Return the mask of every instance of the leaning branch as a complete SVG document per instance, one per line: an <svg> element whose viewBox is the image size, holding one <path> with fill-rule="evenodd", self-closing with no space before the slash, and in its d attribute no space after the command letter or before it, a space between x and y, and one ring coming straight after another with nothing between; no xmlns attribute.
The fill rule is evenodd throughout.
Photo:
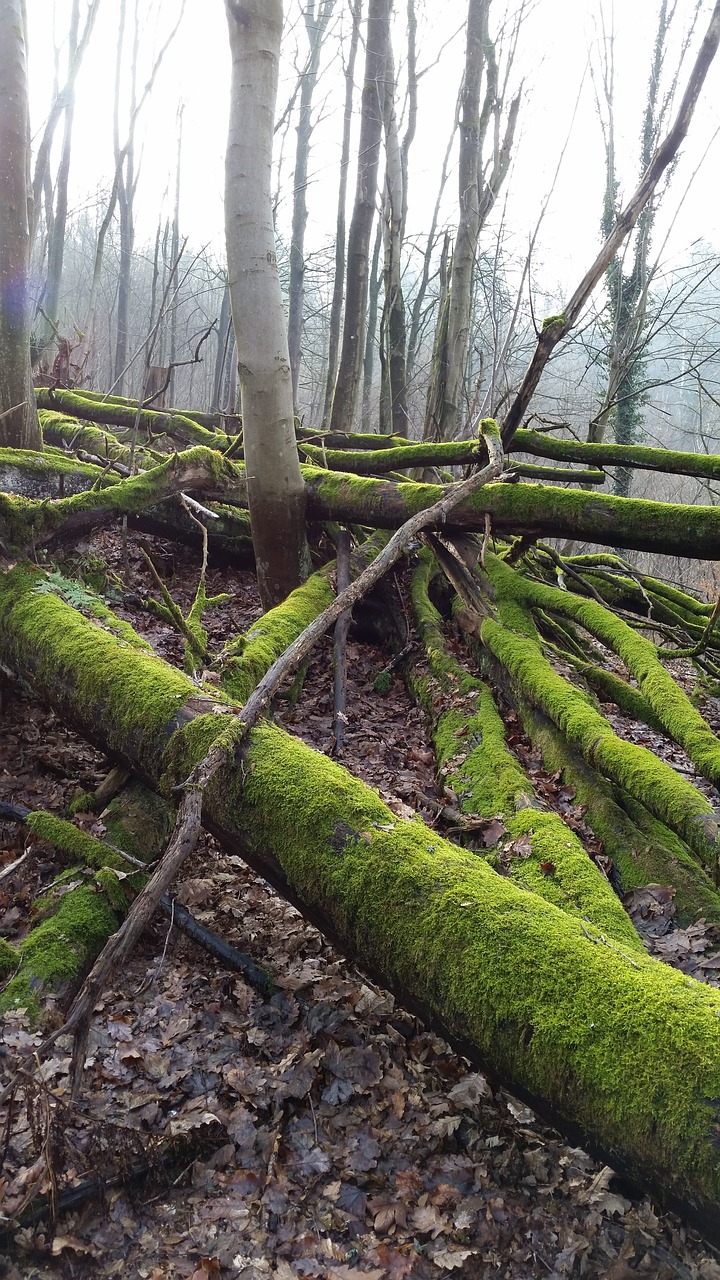
<svg viewBox="0 0 720 1280"><path fill-rule="evenodd" d="M636 190L618 217L615 227L607 238L595 260L577 287L562 313L546 322L539 336L536 348L517 394L502 424L502 441L506 448L520 424L554 348L573 328L593 291L623 242L633 229L663 174L672 163L687 133L704 82L720 42L720 0L716 0L711 19L690 75L682 101L670 130L658 147Z"/></svg>

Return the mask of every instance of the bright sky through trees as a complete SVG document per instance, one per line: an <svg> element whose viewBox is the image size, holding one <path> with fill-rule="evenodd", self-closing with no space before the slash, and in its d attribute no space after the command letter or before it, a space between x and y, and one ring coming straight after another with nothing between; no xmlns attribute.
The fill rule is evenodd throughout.
<svg viewBox="0 0 720 1280"><path fill-rule="evenodd" d="M520 116L519 142L505 196L492 217L495 225L503 215L515 235L518 253L525 247L569 134L565 156L540 239L535 263L548 290L570 286L598 243L604 155L587 60L598 30L601 0L537 0L522 35L516 75L527 89ZM222 195L230 65L224 9L219 0L188 0L182 26L167 56L138 129L140 169L136 210L139 244L153 236L159 216L169 214L173 191L178 102L184 103L181 229L195 247L210 243L222 254L223 228ZM420 85L418 141L411 159L409 233L418 235L426 229L453 114L462 59L462 26L467 7L465 0L418 0L420 68L431 66ZM93 207L99 189L107 191L112 173L112 99L118 4L105 0L79 80L71 181L71 208ZM618 143L626 191L635 183L634 162L658 0L633 0L632 5L618 5L614 14ZM311 163L309 246L320 247L332 236L337 184L341 64L334 36L330 61L317 96L319 120ZM685 257L695 239L720 245L720 214L715 190L719 141L715 142L685 202L668 243L667 261ZM56 10L56 40L64 40L70 0L29 0L30 66L34 133L42 127L53 84L53 28L47 12ZM689 180L720 124L720 67L713 67L655 239L658 246ZM143 0L140 85L177 12L178 0ZM287 56L277 103L284 109L296 77L296 43L305 55L304 31L297 21L299 0L286 0ZM285 143L277 225L283 234L289 221L294 132ZM402 77L404 5L396 3L396 55ZM452 224L457 196L452 177L447 190L447 219ZM606 27L613 21L611 0L603 0ZM679 0L685 16L694 8L692 0ZM502 0L494 0L495 21L502 15ZM697 28L702 31L707 16L705 7ZM435 66L436 51L449 41Z"/></svg>

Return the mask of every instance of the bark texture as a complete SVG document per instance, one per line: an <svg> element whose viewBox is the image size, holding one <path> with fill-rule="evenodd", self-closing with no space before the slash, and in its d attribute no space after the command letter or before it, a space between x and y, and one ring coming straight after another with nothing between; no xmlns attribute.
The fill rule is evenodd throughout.
<svg viewBox="0 0 720 1280"><path fill-rule="evenodd" d="M30 134L24 0L0 0L0 399L0 445L21 448L41 448L31 375L28 280L30 241L31 194L29 169L30 157Z"/></svg>
<svg viewBox="0 0 720 1280"><path fill-rule="evenodd" d="M390 0L369 0L366 40L366 52L355 202L349 231L345 296L345 314L341 355L330 420L331 430L352 430L363 359L365 322L368 292L370 241L377 195L379 163L383 125L382 100L385 65L390 19Z"/></svg>
<svg viewBox="0 0 720 1280"><path fill-rule="evenodd" d="M292 386L285 317L277 268L272 211L271 182L273 132L282 21L282 0L253 0L249 3L226 0L232 59L231 108L226 163L226 235L229 281L239 368L249 505L261 598L266 609L283 598L308 574L308 559L304 525L305 495L295 440Z"/></svg>

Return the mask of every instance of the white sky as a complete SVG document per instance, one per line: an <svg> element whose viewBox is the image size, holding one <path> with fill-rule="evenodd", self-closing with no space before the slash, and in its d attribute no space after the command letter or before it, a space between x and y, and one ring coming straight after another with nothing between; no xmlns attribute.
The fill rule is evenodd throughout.
<svg viewBox="0 0 720 1280"><path fill-rule="evenodd" d="M506 184L506 221L518 251L526 245L566 140L581 83L583 88L560 175L546 215L535 260L546 286L561 302L596 252L603 181L602 143L587 66L601 0L537 0L521 39L517 78L524 79L525 92L513 170ZM137 150L141 163L136 212L138 244L153 237L158 218L170 212L174 186L178 102L184 103L184 127L181 232L195 249L209 243L222 253L223 158L228 110L229 59L223 0L188 0L182 26L168 54L138 128ZM112 171L112 104L118 1L104 0L79 82L71 183L71 206L94 201L98 187L108 188ZM409 231L421 234L429 222L441 162L453 116L463 53L462 32L420 84L420 122L411 160ZM619 1L615 15L617 124L624 192L631 192L637 177L633 162L640 125L658 0ZM323 244L332 235L337 191L340 117L338 73L330 71L319 87L317 100L325 104L311 165L309 244ZM665 255L669 262L685 258L692 242L702 238L720 249L720 207L717 176L720 141L714 142L677 219ZM677 207L690 178L720 121L720 64L712 66L666 205L666 223ZM29 0L32 124L36 134L42 127L52 87L52 0ZM419 66L433 62L435 49L462 24L467 0L417 0L420 24ZM143 19L140 84L145 81L153 52L164 40L180 0L141 0ZM277 106L285 106L294 76L293 67L285 66ZM56 0L58 39L63 38L69 0ZM446 215L452 222L456 205L456 179L449 182ZM289 218L291 183L286 181L279 225ZM712 5L706 0L697 31L704 32ZM294 129L285 144L290 177ZM694 8L694 0L678 0L683 14ZM289 17L299 0L285 0ZM403 60L402 41L397 39L396 59ZM502 12L502 0L494 0L494 11ZM338 11L346 11L345 0L337 0ZM401 16L404 0L395 0ZM612 6L605 0L606 21Z"/></svg>

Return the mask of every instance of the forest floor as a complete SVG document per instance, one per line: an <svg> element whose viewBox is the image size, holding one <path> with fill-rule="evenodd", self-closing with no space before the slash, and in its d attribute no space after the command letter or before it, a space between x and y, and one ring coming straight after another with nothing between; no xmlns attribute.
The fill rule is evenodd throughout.
<svg viewBox="0 0 720 1280"><path fill-rule="evenodd" d="M277 993L267 1001L160 917L103 997L94 1017L81 1099L73 1106L68 1091L69 1046L61 1043L36 1080L22 1085L1 1137L0 1212L12 1220L35 1194L62 1195L91 1175L111 1178L102 1195L35 1227L17 1227L0 1236L0 1273L6 1280L99 1277L271 1280L429 1280L443 1275L465 1280L585 1277L720 1280L720 1253L552 1130L492 1080L478 1073L335 950L241 861L205 836L175 894L199 919L272 972ZM428 727L397 676L384 698L373 691L373 679L389 657L376 647L351 640L348 667L348 732L342 763L378 790L395 812L419 811L431 821L438 796ZM4 688L0 748L0 799L65 814L75 793L97 786L109 762L15 688ZM687 930L675 928L671 895L645 890L627 903L651 950L705 981L720 983L718 937L703 921ZM34 842L24 864L0 882L0 933L15 942L27 930L32 904L60 870L56 851ZM323 751L332 746L332 667L329 641L317 649L296 708L283 712L286 727ZM210 572L208 590L231 592L230 602L207 616L211 647L250 624L260 611L251 574ZM543 769L510 715L508 736L540 791L599 856L570 790ZM196 571L187 553L155 541L173 596L186 609L194 592ZM149 614L127 604L116 608L171 662L180 662L183 642ZM29 1053L41 1039L18 1014L7 1018L0 1034L0 1065L19 1048ZM120 570L117 539L102 533L84 550L85 571ZM692 766L666 741L609 710L617 727L692 773ZM26 831L0 823L0 872L28 847ZM146 569L133 551L132 566L138 593L153 593ZM80 814L75 821L101 836L102 819ZM144 1179L131 1176L139 1160L146 1162Z"/></svg>

